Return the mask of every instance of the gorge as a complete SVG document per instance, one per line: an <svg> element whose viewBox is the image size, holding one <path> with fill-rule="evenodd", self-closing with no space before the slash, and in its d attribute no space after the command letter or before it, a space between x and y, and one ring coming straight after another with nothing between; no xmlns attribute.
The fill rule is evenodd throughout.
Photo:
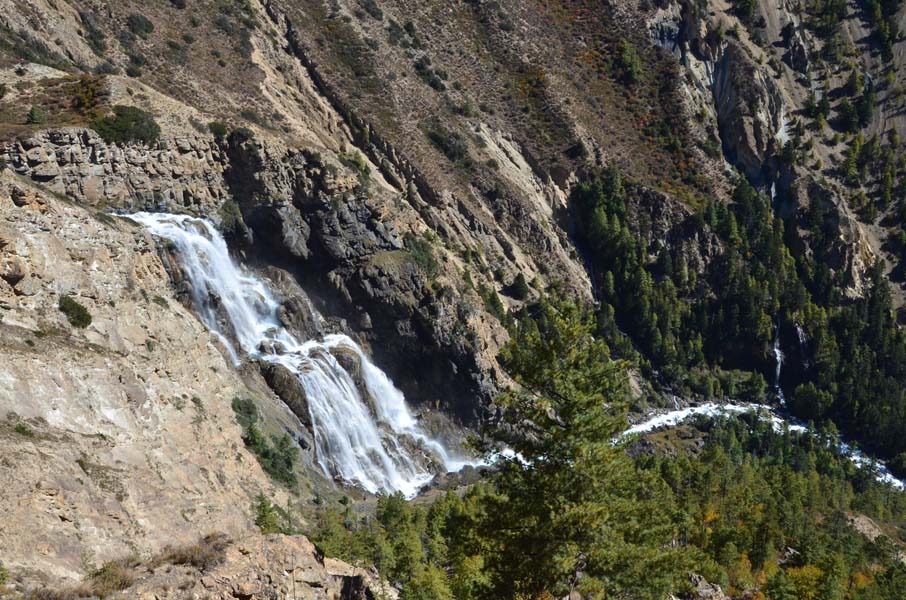
<svg viewBox="0 0 906 600"><path fill-rule="evenodd" d="M906 12L903 0L630 0L0 0L0 599L21 600L295 600L305 598L417 600L901 600L906 580Z"/></svg>

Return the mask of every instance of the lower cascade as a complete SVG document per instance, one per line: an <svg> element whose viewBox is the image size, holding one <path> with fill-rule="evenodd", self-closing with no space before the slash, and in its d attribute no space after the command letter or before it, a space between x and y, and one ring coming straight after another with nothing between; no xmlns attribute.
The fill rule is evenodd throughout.
<svg viewBox="0 0 906 600"><path fill-rule="evenodd" d="M167 240L175 246L190 284L195 309L206 326L220 337L238 364L239 356L228 339L235 339L242 353L252 358L282 365L297 377L306 394L314 433L316 461L325 474L359 486L370 492L401 492L409 498L434 477L427 465L433 456L448 471L457 471L470 462L452 457L443 446L421 430L407 406L403 395L352 339L345 335L332 334L319 341L312 340L301 342L283 327L277 315L279 303L262 280L244 272L232 261L224 239L210 222L191 216L141 212L128 216L146 227L151 234ZM336 356L350 357L357 365L360 385ZM224 313L227 321L223 326L217 318Z"/></svg>

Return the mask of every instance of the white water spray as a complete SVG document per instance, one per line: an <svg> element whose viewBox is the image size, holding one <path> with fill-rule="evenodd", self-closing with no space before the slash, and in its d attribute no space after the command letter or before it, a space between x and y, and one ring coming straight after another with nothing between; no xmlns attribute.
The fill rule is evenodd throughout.
<svg viewBox="0 0 906 600"><path fill-rule="evenodd" d="M408 409L403 395L352 339L344 335L326 335L323 341L299 341L283 327L277 315L279 304L262 280L242 272L231 259L225 241L210 222L188 216L157 213L136 213L129 216L146 227L153 235L166 239L175 246L191 286L193 302L202 322L225 342L235 363L239 363L239 354L228 339L235 339L242 353L253 358L282 365L296 376L305 391L314 432L317 463L326 474L360 486L370 492L401 492L409 498L434 477L426 466L432 453L450 471L457 471L471 462L451 457L443 446L423 432ZM357 365L362 386L357 386L354 376L341 363L337 356L347 357ZM224 323L217 315L227 316Z"/></svg>
<svg viewBox="0 0 906 600"><path fill-rule="evenodd" d="M804 369L808 369L810 367L810 363L808 359L808 338L804 330L799 323L795 323L795 329L796 329L802 363Z"/></svg>
<svg viewBox="0 0 906 600"><path fill-rule="evenodd" d="M775 334L773 342L773 352L775 359L775 371L774 386L777 399L781 406L785 406L786 402L781 383L781 375L784 359L784 355L780 346L780 323L778 318L775 328Z"/></svg>

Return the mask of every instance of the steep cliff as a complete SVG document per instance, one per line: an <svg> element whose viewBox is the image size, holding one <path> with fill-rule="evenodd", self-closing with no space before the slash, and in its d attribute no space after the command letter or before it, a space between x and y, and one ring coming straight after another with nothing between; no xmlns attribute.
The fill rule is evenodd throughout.
<svg viewBox="0 0 906 600"><path fill-rule="evenodd" d="M176 298L152 239L135 224L61 200L7 170L2 175L0 198L0 410L4 416L0 429L0 504L3 508L2 560L8 568L68 579L101 562L162 549L164 545L191 542L202 533L220 531L238 536L251 526L253 497L261 492L285 499L285 493L273 485L243 443L229 404L236 397L270 398L266 385L247 382L230 364L218 342ZM277 416L286 411L271 400ZM82 314L70 306L83 306Z"/></svg>

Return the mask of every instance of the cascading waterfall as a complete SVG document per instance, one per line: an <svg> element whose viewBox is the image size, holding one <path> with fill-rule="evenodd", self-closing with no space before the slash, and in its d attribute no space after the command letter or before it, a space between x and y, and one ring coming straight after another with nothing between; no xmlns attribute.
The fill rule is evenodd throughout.
<svg viewBox="0 0 906 600"><path fill-rule="evenodd" d="M807 369L810 367L810 363L808 359L808 339L804 330L800 324L796 322L795 329L796 329L803 369Z"/></svg>
<svg viewBox="0 0 906 600"><path fill-rule="evenodd" d="M262 280L242 272L232 260L224 239L209 221L188 216L159 213L137 213L128 216L146 227L155 236L166 239L175 246L191 286L192 299L197 312L207 327L225 342L234 361L239 363L239 355L229 340L234 339L242 353L253 358L282 365L295 374L306 393L314 434L317 463L326 474L360 486L370 492L400 492L410 497L434 477L426 465L431 453L449 471L457 471L471 462L451 457L444 447L421 430L407 407L403 395L352 339L340 334L326 335L322 341L299 341L283 327L277 315L279 304ZM338 354L346 356L358 364L362 391L351 373L337 359ZM217 317L226 315L226 323Z"/></svg>
<svg viewBox="0 0 906 600"><path fill-rule="evenodd" d="M774 386L778 401L784 407L786 403L781 383L781 374L783 365L784 357L780 344L780 323L778 318L775 328L775 334L773 342L773 352L775 359L775 369Z"/></svg>

